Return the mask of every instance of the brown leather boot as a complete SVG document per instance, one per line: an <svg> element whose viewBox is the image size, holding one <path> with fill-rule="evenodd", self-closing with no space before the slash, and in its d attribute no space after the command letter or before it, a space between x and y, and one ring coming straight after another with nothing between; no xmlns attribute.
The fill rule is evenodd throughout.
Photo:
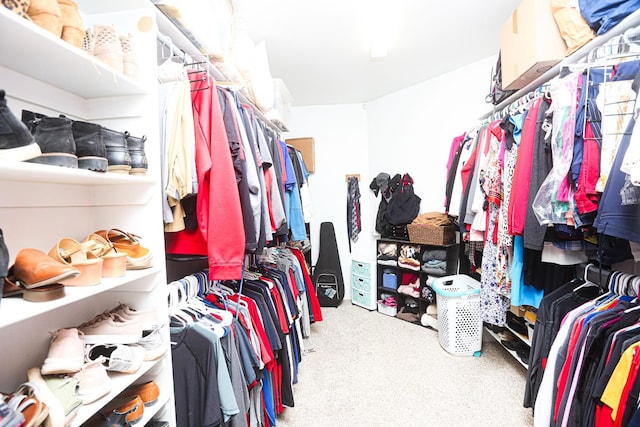
<svg viewBox="0 0 640 427"><path fill-rule="evenodd" d="M82 48L85 31L82 19L79 13L77 4L71 0L57 0L62 14L63 27L61 36L63 40L79 48Z"/></svg>
<svg viewBox="0 0 640 427"><path fill-rule="evenodd" d="M33 248L26 248L19 251L17 255L13 266L9 269L8 276L12 276L19 281L21 285L28 289L35 288L50 284L57 283L69 278L76 277L81 273L71 266L60 263L41 251Z"/></svg>
<svg viewBox="0 0 640 427"><path fill-rule="evenodd" d="M39 26L52 33L57 37L61 37L63 25L62 14L57 0L31 0L27 13L31 20Z"/></svg>

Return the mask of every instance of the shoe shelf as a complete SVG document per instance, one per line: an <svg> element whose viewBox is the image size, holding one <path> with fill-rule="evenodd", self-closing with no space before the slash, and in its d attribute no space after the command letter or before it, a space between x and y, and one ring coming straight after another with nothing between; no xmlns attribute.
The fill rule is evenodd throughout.
<svg viewBox="0 0 640 427"><path fill-rule="evenodd" d="M76 417L71 425L73 427L80 426L103 408L108 403L116 397L130 385L142 377L152 368L162 363L165 359L158 359L160 360L144 362L137 372L130 374L115 372L110 372L109 376L111 380L111 389L109 393L96 401L87 405L82 405ZM158 401L154 405L144 408L144 415L142 420L137 424L144 426L167 401L171 398L161 384L158 384L161 391Z"/></svg>
<svg viewBox="0 0 640 427"><path fill-rule="evenodd" d="M120 206L129 205L142 206L147 204L159 190L156 181L149 177L128 175L108 172L100 173L87 170L60 167L20 162L0 161L0 185L3 189L3 196L0 200L0 207L11 207L32 208L45 207Z"/></svg>
<svg viewBox="0 0 640 427"><path fill-rule="evenodd" d="M139 176L115 173L111 172L103 173L80 169L59 167L34 163L0 160L0 181L27 182L34 183L70 184L92 186L107 185L145 185L149 186L155 184L156 180L150 177L144 176Z"/></svg>
<svg viewBox="0 0 640 427"><path fill-rule="evenodd" d="M499 345L506 351L521 365L526 369L528 369L528 364L527 364L521 359L520 358L515 351L509 349L503 345L502 345L501 341L502 339L497 333L490 329L485 327L485 330L497 341L498 345Z"/></svg>
<svg viewBox="0 0 640 427"><path fill-rule="evenodd" d="M505 328L508 330L519 339L524 342L527 346L531 347L531 342L528 336L522 334L516 331L508 325L505 325Z"/></svg>
<svg viewBox="0 0 640 427"><path fill-rule="evenodd" d="M0 11L0 23L4 41L0 45L0 65L37 80L86 99L127 95L139 95L150 93L148 88L124 75L111 69L82 50L58 38L31 22L3 7ZM43 66L43 64L57 64L53 66ZM21 57L20 61L14 60Z"/></svg>
<svg viewBox="0 0 640 427"><path fill-rule="evenodd" d="M0 329L26 320L86 299L102 293L116 290L120 291L137 292L150 291L161 282L160 277L153 280L152 276L159 276L160 269L156 267L142 270L128 270L125 276L120 278L103 278L102 283L94 286L65 287L65 297L46 302L32 302L23 300L20 296L2 298L0 313Z"/></svg>
<svg viewBox="0 0 640 427"><path fill-rule="evenodd" d="M4 7L0 7L0 25L3 41L0 45L0 89L6 89L9 109L19 118L22 109L53 116L63 114L71 119L97 123L111 129L147 136L146 155L149 160L147 176L97 172L22 162L0 161L0 223L9 252L11 265L22 248L38 248L46 253L64 235L82 240L89 232L109 228L117 228L141 236L142 245L153 251L154 267L141 270L129 270L121 278L103 278L101 283L95 286L67 287L63 298L45 302L28 302L20 296L4 297L0 303L0 390L10 392L24 381L27 368L40 366L47 355L51 332L80 324L121 302L138 309L157 307L159 320L167 321L167 305L160 163L156 51L157 41L156 9L149 0L76 0L85 28L93 29L95 25L113 25L120 35L135 35L136 56L140 80L135 80L115 70L90 54L68 43ZM97 401L81 408L72 426L81 426L129 386L137 382L153 380L161 387L160 400L146 410L140 426L162 413L171 426L175 426L171 353L167 351L159 360L144 363L134 374L109 373L113 386L108 394Z"/></svg>

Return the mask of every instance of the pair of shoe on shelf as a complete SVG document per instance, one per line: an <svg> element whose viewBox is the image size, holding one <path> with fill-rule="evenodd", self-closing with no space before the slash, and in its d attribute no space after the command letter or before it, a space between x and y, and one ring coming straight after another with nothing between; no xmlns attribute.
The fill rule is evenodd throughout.
<svg viewBox="0 0 640 427"><path fill-rule="evenodd" d="M61 283L70 286L83 286L99 284L102 277L119 277L124 276L127 270L145 269L152 266L152 254L150 250L140 245L139 237L118 229L100 230L90 234L81 243L71 238L66 237L59 240L53 248L49 251L48 255L63 264L67 264L80 271L80 275L76 278L66 280Z"/></svg>
<svg viewBox="0 0 640 427"><path fill-rule="evenodd" d="M140 244L139 237L118 229L98 230L88 235L82 243L70 238L61 238L47 254L35 248L26 248L19 251L12 266L4 273L0 264L0 277L3 281L2 297L21 295L26 300L34 302L51 301L65 296L64 286L86 286L100 284L102 277L121 277L128 270L151 268L153 261L152 251ZM0 230L0 262L8 264L8 251Z"/></svg>
<svg viewBox="0 0 640 427"><path fill-rule="evenodd" d="M20 121L8 107L5 90L0 90L0 160L25 161L42 164L90 170L98 172L115 172L133 175L145 175L147 171L147 160L145 152L146 136L136 137L126 132L119 132L94 123L72 120L64 116L50 117L23 109Z"/></svg>
<svg viewBox="0 0 640 427"><path fill-rule="evenodd" d="M82 405L91 403L110 392L110 380L104 370L87 369L80 379L69 375L43 375L38 367L27 370L28 383L24 383L34 399L42 410L37 413L38 418L30 418L36 423L24 425L38 426L42 424L59 427L66 427L71 425L75 419ZM152 380L139 384L135 384L126 389L117 397L109 403L105 412L111 412L108 416L99 413L84 425L111 427L115 425L126 427L140 420L144 413L144 407L153 405L157 402L160 394L160 390L156 382ZM82 395L84 382L86 388L87 383L95 384L105 390L105 383L109 388L100 395L94 394L91 400L87 400L87 395Z"/></svg>
<svg viewBox="0 0 640 427"><path fill-rule="evenodd" d="M123 35L119 35L115 26L107 24L95 24L92 31L89 27L85 31L82 46L83 50L101 61L116 71L125 75L134 80L138 80L139 76L135 45L135 37L130 33Z"/></svg>
<svg viewBox="0 0 640 427"><path fill-rule="evenodd" d="M52 117L26 110L22 110L21 120L33 136L43 155L28 160L29 162L74 168L86 169L98 172L114 172L135 175L145 175L147 170L147 161L144 149L146 136L139 137L131 136L128 131L122 132L113 130L98 124L70 119L64 116Z"/></svg>
<svg viewBox="0 0 640 427"><path fill-rule="evenodd" d="M27 19L57 37L79 48L82 46L84 25L76 3L71 0L22 0L18 1L3 1L2 4L10 10L19 15Z"/></svg>

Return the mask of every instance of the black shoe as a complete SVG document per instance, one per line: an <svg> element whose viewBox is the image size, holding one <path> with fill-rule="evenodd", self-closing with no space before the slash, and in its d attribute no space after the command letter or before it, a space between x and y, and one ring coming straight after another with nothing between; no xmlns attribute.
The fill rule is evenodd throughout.
<svg viewBox="0 0 640 427"><path fill-rule="evenodd" d="M108 164L108 171L128 174L131 169L131 157L128 150L126 137L124 133L102 127L102 139L105 145Z"/></svg>
<svg viewBox="0 0 640 427"><path fill-rule="evenodd" d="M528 354L530 348L524 343L515 337L514 339L510 340L505 340L503 339L499 342L506 348L519 354Z"/></svg>
<svg viewBox="0 0 640 427"><path fill-rule="evenodd" d="M76 147L76 154L78 158L78 168L101 172L106 172L108 167L107 155L105 145L102 139L102 125L79 121L72 122L72 131Z"/></svg>
<svg viewBox="0 0 640 427"><path fill-rule="evenodd" d="M78 159L76 155L76 147L73 136L72 129L72 120L62 116L58 117L50 117L36 118L34 121L35 128L34 137L42 152L41 156L29 160L28 162L73 168L78 168Z"/></svg>
<svg viewBox="0 0 640 427"><path fill-rule="evenodd" d="M128 150L131 158L131 170L128 172L132 175L146 175L147 169L147 160L144 149L144 145L147 138L145 134L140 138L132 136L127 132L125 132Z"/></svg>
<svg viewBox="0 0 640 427"><path fill-rule="evenodd" d="M42 154L40 148L27 128L8 108L4 90L0 90L0 159L6 160L23 161L35 158Z"/></svg>

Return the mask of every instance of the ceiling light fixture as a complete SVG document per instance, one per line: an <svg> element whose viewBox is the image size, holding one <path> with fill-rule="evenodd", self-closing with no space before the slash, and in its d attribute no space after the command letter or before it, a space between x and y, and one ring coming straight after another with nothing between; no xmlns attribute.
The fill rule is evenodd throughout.
<svg viewBox="0 0 640 427"><path fill-rule="evenodd" d="M388 8L384 6L382 2L371 2L366 4L364 9L365 27L365 31L370 57L373 60L383 60L387 55L390 42L390 20Z"/></svg>

